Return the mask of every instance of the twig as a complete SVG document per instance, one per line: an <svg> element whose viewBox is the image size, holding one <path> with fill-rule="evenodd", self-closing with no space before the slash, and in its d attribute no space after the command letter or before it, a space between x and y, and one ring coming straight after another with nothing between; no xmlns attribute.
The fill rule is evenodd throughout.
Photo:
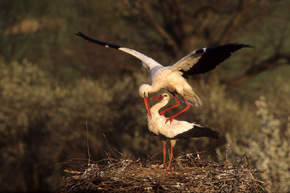
<svg viewBox="0 0 290 193"><path fill-rule="evenodd" d="M87 121L85 122L86 126L86 130L87 134L86 132L87 136L87 148L88 158L89 156L88 161L88 165L90 165L90 160L91 156L89 146L89 139L88 130L88 126Z"/></svg>
<svg viewBox="0 0 290 193"><path fill-rule="evenodd" d="M118 157L115 153L114 151L116 151L121 155L123 154L116 149L111 147L111 146L108 140L107 139L105 134L103 132L103 135L107 143L109 148L116 158L118 158Z"/></svg>

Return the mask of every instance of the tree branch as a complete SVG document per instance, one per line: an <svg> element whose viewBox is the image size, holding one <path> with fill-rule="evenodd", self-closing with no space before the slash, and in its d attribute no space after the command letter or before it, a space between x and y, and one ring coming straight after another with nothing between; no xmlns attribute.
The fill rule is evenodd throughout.
<svg viewBox="0 0 290 193"><path fill-rule="evenodd" d="M179 48L175 41L174 40L171 36L157 21L151 13L147 2L145 1L146 2L142 2L142 8L148 19L148 20L150 23L154 28L166 41L168 45L170 45L175 53L178 53Z"/></svg>
<svg viewBox="0 0 290 193"><path fill-rule="evenodd" d="M223 33L221 35L220 39L219 44L224 44L230 42L228 41L232 39L232 37L240 27L241 24L243 20L243 15L250 9L252 5L256 0L240 0L239 3L238 9L236 13L229 22L226 26Z"/></svg>
<svg viewBox="0 0 290 193"><path fill-rule="evenodd" d="M229 84L226 85L226 89L229 90L237 86L244 84L249 81L253 78L260 73L265 71L268 70L276 68L285 64L286 63L276 62L282 59L285 59L289 65L290 63L290 54L287 54L277 53L266 59L261 61L257 64L248 69L243 76L238 77L231 80Z"/></svg>

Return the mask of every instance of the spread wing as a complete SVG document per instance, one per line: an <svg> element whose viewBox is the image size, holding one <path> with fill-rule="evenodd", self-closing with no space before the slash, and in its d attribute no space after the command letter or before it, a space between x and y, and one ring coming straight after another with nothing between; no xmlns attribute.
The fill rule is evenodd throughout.
<svg viewBox="0 0 290 193"><path fill-rule="evenodd" d="M107 48L113 48L122 51L131 55L137 58L142 61L144 67L145 67L151 70L153 68L157 66L163 66L151 58L135 50L127 48L117 45L100 41L89 37L80 32L79 32L74 35L76 35L84 39L89 41L90 42L103 46Z"/></svg>
<svg viewBox="0 0 290 193"><path fill-rule="evenodd" d="M206 48L203 49L195 50L190 53L178 61L173 65L172 64L171 70L174 71L180 71L185 72L190 70L200 59L206 50Z"/></svg>
<svg viewBox="0 0 290 193"><path fill-rule="evenodd" d="M183 58L174 64L171 69L173 71L178 70L182 72L184 77L188 77L190 75L198 74L207 72L214 69L215 67L231 56L232 53L244 47L252 47L252 46L244 44L233 43L231 44L227 44L220 46L205 48L193 51Z"/></svg>

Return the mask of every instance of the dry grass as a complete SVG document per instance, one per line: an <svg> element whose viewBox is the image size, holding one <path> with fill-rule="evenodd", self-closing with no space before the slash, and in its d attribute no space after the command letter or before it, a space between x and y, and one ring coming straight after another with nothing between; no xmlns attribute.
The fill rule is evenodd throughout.
<svg viewBox="0 0 290 193"><path fill-rule="evenodd" d="M187 155L176 158L173 163L171 170L167 173L162 165L150 162L142 163L139 159L135 161L126 159L117 160L113 159L107 159L76 169L68 169L64 171L69 175L65 179L66 186L62 188L60 192L74 193L81 192L268 192L266 183L254 177L260 172L248 164L245 156L244 164L240 163L235 166L213 162L192 154Z"/></svg>

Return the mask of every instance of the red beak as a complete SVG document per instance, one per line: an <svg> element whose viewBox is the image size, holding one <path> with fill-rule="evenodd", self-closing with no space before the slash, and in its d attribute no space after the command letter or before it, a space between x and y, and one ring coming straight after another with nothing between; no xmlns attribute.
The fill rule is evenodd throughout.
<svg viewBox="0 0 290 193"><path fill-rule="evenodd" d="M162 100L163 98L163 96L161 95L158 96L152 97L151 96L150 100Z"/></svg>
<svg viewBox="0 0 290 193"><path fill-rule="evenodd" d="M149 118L153 117L151 115L150 107L148 99L148 97L144 97L144 102Z"/></svg>

